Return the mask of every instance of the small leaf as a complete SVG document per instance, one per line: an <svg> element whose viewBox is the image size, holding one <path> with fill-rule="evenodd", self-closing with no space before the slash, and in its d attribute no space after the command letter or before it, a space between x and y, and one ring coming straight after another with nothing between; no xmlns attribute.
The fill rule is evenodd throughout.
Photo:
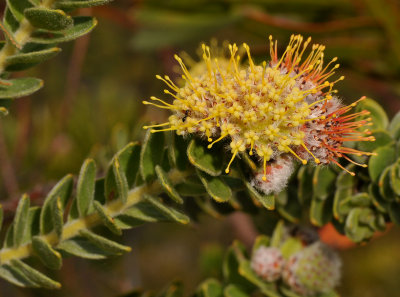
<svg viewBox="0 0 400 297"><path fill-rule="evenodd" d="M24 10L24 14L28 21L35 27L41 29L52 31L58 31L67 29L73 25L73 19L69 16L62 10L55 10L42 7L33 7Z"/></svg>
<svg viewBox="0 0 400 297"><path fill-rule="evenodd" d="M59 196L60 198L61 205L63 209L67 202L67 201L71 194L73 185L73 179L72 175L67 175L57 183L50 192L47 196L43 205L40 218L40 230L41 234L46 234L53 230L53 218L52 213L54 209L53 203Z"/></svg>
<svg viewBox="0 0 400 297"><path fill-rule="evenodd" d="M167 138L168 144L168 149L169 155L171 162L177 169L182 171L187 169L188 165L189 165L188 158L186 153L187 149L188 141L181 136L176 135L174 132L170 132L170 137Z"/></svg>
<svg viewBox="0 0 400 297"><path fill-rule="evenodd" d="M393 118L390 123L388 129L388 130L390 134L394 139L399 140L400 138L400 112L398 112Z"/></svg>
<svg viewBox="0 0 400 297"><path fill-rule="evenodd" d="M209 149L197 139L193 139L189 144L187 151L187 155L190 162L193 165L197 168L212 176L219 176L222 172L223 160L221 152L215 147Z"/></svg>
<svg viewBox="0 0 400 297"><path fill-rule="evenodd" d="M65 1L60 1L56 2L56 7L62 9L67 10L71 10L79 8L85 8L94 6L98 6L106 4L114 0L72 0L74 1L68 0L63 0Z"/></svg>
<svg viewBox="0 0 400 297"><path fill-rule="evenodd" d="M284 225L284 221L282 220L280 220L276 225L271 238L271 247L273 247L280 248L281 244L282 244L284 239L287 234L286 235L286 230Z"/></svg>
<svg viewBox="0 0 400 297"><path fill-rule="evenodd" d="M373 152L377 153L369 159L368 169L371 179L376 182L381 174L385 168L394 163L396 159L396 152L394 147L392 146L386 146L378 148Z"/></svg>
<svg viewBox="0 0 400 297"><path fill-rule="evenodd" d="M169 208L161 203L157 198L152 197L148 195L145 195L144 198L145 201L148 202L164 215L167 218L174 221L178 222L182 224L187 224L190 220L187 216L183 214L172 208Z"/></svg>
<svg viewBox="0 0 400 297"><path fill-rule="evenodd" d="M262 194L255 189L249 182L245 182L248 192L251 197L257 201L264 207L269 210L271 210L275 209L275 198L273 194L268 195Z"/></svg>
<svg viewBox="0 0 400 297"><path fill-rule="evenodd" d="M316 197L323 200L327 198L333 191L335 184L334 182L337 176L335 172L330 168L329 167L317 166L314 172L313 178L312 183L313 181L313 192Z"/></svg>
<svg viewBox="0 0 400 297"><path fill-rule="evenodd" d="M394 202L390 203L388 210L391 221L397 225L400 225L400 204L397 202Z"/></svg>
<svg viewBox="0 0 400 297"><path fill-rule="evenodd" d="M73 21L74 25L71 27L60 32L56 32L40 29L33 33L30 42L42 44L54 44L68 41L73 40L90 32L97 25L97 21L95 18L84 16L73 17Z"/></svg>
<svg viewBox="0 0 400 297"><path fill-rule="evenodd" d="M125 246L101 236L94 233L88 230L82 229L84 230L80 230L80 235L86 238L93 244L97 246L101 249L107 252L114 254L121 254L125 252L130 252L131 250L130 246Z"/></svg>
<svg viewBox="0 0 400 297"><path fill-rule="evenodd" d="M177 185L176 184L175 188L180 195L183 196L195 197L199 196L203 196L207 193L203 186L196 183L182 183Z"/></svg>
<svg viewBox="0 0 400 297"><path fill-rule="evenodd" d="M214 177L209 175L202 171L198 170L197 169L197 174L204 186L207 192L215 201L220 202L224 202L229 201L232 197L232 192L231 190L224 182L220 177Z"/></svg>
<svg viewBox="0 0 400 297"><path fill-rule="evenodd" d="M19 273L14 269L8 265L4 265L0 266L0 277L13 284L17 286L24 287L32 287L34 288L39 287L36 283L29 279L25 276L20 273Z"/></svg>
<svg viewBox="0 0 400 297"><path fill-rule="evenodd" d="M147 181L151 181L156 177L155 166L161 164L163 155L165 138L164 140L164 133L152 133L148 130L144 139L141 151L140 158L140 172L143 180Z"/></svg>
<svg viewBox="0 0 400 297"><path fill-rule="evenodd" d="M116 225L113 218L107 214L105 209L103 207L98 201L94 201L93 206L103 223L109 230L115 234L120 235L122 234L122 232L120 228Z"/></svg>
<svg viewBox="0 0 400 297"><path fill-rule="evenodd" d="M129 189L133 187L138 174L140 161L140 156L141 146L135 142L131 142L119 151L116 155L119 161L120 166L126 177L128 184Z"/></svg>
<svg viewBox="0 0 400 297"><path fill-rule="evenodd" d="M344 218L344 214L341 213L340 205L341 201L342 201L352 196L352 189L350 188L337 189L334 195L333 212L334 218L340 222L343 222Z"/></svg>
<svg viewBox="0 0 400 297"><path fill-rule="evenodd" d="M7 6L17 21L20 22L24 19L24 13L23 15L24 10L33 6L28 0L7 0Z"/></svg>
<svg viewBox="0 0 400 297"><path fill-rule="evenodd" d="M30 204L30 200L28 195L24 194L20 200L16 211L14 222L14 226L13 230L14 234L13 236L14 242L14 247L16 247L20 246L23 239L26 231L29 226L27 226L28 219L28 215Z"/></svg>
<svg viewBox="0 0 400 297"><path fill-rule="evenodd" d="M22 78L11 79L6 81L9 85L0 84L0 99L12 99L30 95L40 89L43 85L43 81L35 78L26 77Z"/></svg>
<svg viewBox="0 0 400 297"><path fill-rule="evenodd" d="M314 225L320 227L321 227L326 224L331 220L332 216L332 207L333 199L328 198L323 200L317 198L313 198L311 202L310 213L310 222Z"/></svg>
<svg viewBox="0 0 400 297"><path fill-rule="evenodd" d="M393 201L396 197L391 185L391 170L393 166L389 166L384 169L379 178L378 182L380 194L382 195L382 197L389 201Z"/></svg>
<svg viewBox="0 0 400 297"><path fill-rule="evenodd" d="M68 254L83 258L96 260L99 259L104 259L108 257L112 254L101 249L87 240L86 238L80 237L75 237L75 238L67 240L62 241L57 247L57 249Z"/></svg>
<svg viewBox="0 0 400 297"><path fill-rule="evenodd" d="M63 237L62 236L64 222L63 221L63 208L60 197L55 198L57 199L53 199L53 204L52 215L52 219L54 227L54 229L58 237L59 238Z"/></svg>
<svg viewBox="0 0 400 297"><path fill-rule="evenodd" d="M400 162L398 161L397 163L391 166L390 175L390 185L393 191L396 195L400 196L400 177L398 173L399 171L400 173Z"/></svg>
<svg viewBox="0 0 400 297"><path fill-rule="evenodd" d="M94 160L90 159L86 159L81 168L77 184L77 191L76 198L77 208L80 216L82 217L88 214L89 207L94 199L95 189L96 167Z"/></svg>
<svg viewBox="0 0 400 297"><path fill-rule="evenodd" d="M350 212L346 219L345 227L345 231L346 235L347 236L352 240L357 243L364 241L370 238L373 234L373 230L372 230L367 226L360 225L360 219L368 214L365 212L368 212L372 211L369 209L355 208L350 211Z"/></svg>
<svg viewBox="0 0 400 297"><path fill-rule="evenodd" d="M116 186L117 197L125 204L127 200L129 188L127 180L124 171L123 173L123 169L121 166L118 158L115 158L112 164L113 173L115 178Z"/></svg>
<svg viewBox="0 0 400 297"><path fill-rule="evenodd" d="M62 258L60 253L53 249L51 245L40 237L36 236L32 238L32 249L36 256L41 260L43 264L52 269L60 269L62 265Z"/></svg>
<svg viewBox="0 0 400 297"><path fill-rule="evenodd" d="M370 114L364 117L371 117L373 125L369 128L372 130L381 129L385 130L388 125L389 121L385 111L384 110L377 102L369 98L367 98L358 103L358 104L356 108L356 111L368 110L372 114Z"/></svg>
<svg viewBox="0 0 400 297"><path fill-rule="evenodd" d="M219 281L214 279L208 279L203 282L200 285L197 290L197 294L196 295L203 297L222 297L223 295L223 288Z"/></svg>
<svg viewBox="0 0 400 297"><path fill-rule="evenodd" d="M34 269L28 265L23 262L19 260L13 259L15 260L11 260L11 265L20 273L24 275L35 283L41 287L49 289L59 289L61 286L61 284L49 278L40 272Z"/></svg>
<svg viewBox="0 0 400 297"><path fill-rule="evenodd" d="M176 202L182 205L183 201L183 200L175 189L173 185L169 179L168 175L158 164L155 168L156 173L161 186L162 186L164 190L168 195L168 196Z"/></svg>
<svg viewBox="0 0 400 297"><path fill-rule="evenodd" d="M237 286L233 284L229 284L229 285L225 287L224 292L224 297L247 297L250 295L241 290L240 287Z"/></svg>
<svg viewBox="0 0 400 297"><path fill-rule="evenodd" d="M379 190L379 186L377 184L371 183L368 187L368 192L371 198L373 204L377 209L379 211L383 213L386 213L389 206L389 202L384 199L381 195Z"/></svg>
<svg viewBox="0 0 400 297"><path fill-rule="evenodd" d="M25 53L20 53L7 57L5 62L7 66L6 67L6 71L19 71L24 70L51 58L58 54L61 50L60 48L54 47L52 48L33 52Z"/></svg>

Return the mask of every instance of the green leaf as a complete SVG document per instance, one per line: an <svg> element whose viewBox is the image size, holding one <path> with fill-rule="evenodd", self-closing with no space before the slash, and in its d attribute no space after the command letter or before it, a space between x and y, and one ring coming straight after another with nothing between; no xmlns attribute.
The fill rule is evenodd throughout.
<svg viewBox="0 0 400 297"><path fill-rule="evenodd" d="M84 230L80 230L80 235L86 238L93 244L97 246L101 249L105 251L116 255L131 251L131 249L129 246L125 246L101 236L94 233L88 230L82 229Z"/></svg>
<svg viewBox="0 0 400 297"><path fill-rule="evenodd" d="M229 284L229 285L225 287L224 292L224 297L248 297L249 295L237 286L233 284Z"/></svg>
<svg viewBox="0 0 400 297"><path fill-rule="evenodd" d="M58 237L59 238L63 237L62 236L64 222L63 221L63 208L60 196L55 199L53 199L53 207L51 215L52 215L52 219L54 227L54 229Z"/></svg>
<svg viewBox="0 0 400 297"><path fill-rule="evenodd" d="M112 254L101 249L97 246L88 241L86 238L80 237L75 237L75 238L63 241L57 246L57 249L65 253L79 257L83 258L96 260L100 259L104 259L108 257Z"/></svg>
<svg viewBox="0 0 400 297"><path fill-rule="evenodd" d="M334 195L333 212L334 218L340 222L343 222L344 218L344 214L341 213L340 204L340 202L346 199L352 195L352 189L350 188L337 189Z"/></svg>
<svg viewBox="0 0 400 297"><path fill-rule="evenodd" d="M346 219L345 226L345 232L346 236L350 238L352 240L357 243L364 241L370 238L373 234L373 230L370 229L370 227L363 225L360 224L360 218L366 216L368 212L371 212L371 210L366 208L355 208L350 211L350 212Z"/></svg>
<svg viewBox="0 0 400 297"><path fill-rule="evenodd" d="M164 190L168 195L168 196L176 202L182 205L183 201L183 200L175 189L168 177L168 175L158 164L155 168L156 173L161 186L162 186Z"/></svg>
<svg viewBox="0 0 400 297"><path fill-rule="evenodd" d="M88 214L89 208L94 198L95 191L96 165L93 159L86 159L81 168L77 184L77 191L76 198L77 208L80 216L82 217Z"/></svg>
<svg viewBox="0 0 400 297"><path fill-rule="evenodd" d="M17 208L14 220L13 236L14 242L14 247L16 247L20 246L24 237L26 231L29 226L27 226L28 219L28 215L30 204L30 200L28 195L24 194L20 200Z"/></svg>
<svg viewBox="0 0 400 297"><path fill-rule="evenodd" d="M389 206L388 211L391 221L397 225L400 225L400 204L397 202L391 202Z"/></svg>
<svg viewBox="0 0 400 297"><path fill-rule="evenodd" d="M140 172L143 180L148 181L154 180L156 176L155 167L157 165L161 165L162 161L163 154L165 141L164 137L164 133L160 132L158 133L151 133L150 130L147 130L143 143L140 156Z"/></svg>
<svg viewBox="0 0 400 297"><path fill-rule="evenodd" d="M393 118L390 123L388 129L390 134L394 139L399 140L400 138L400 112L398 112Z"/></svg>
<svg viewBox="0 0 400 297"><path fill-rule="evenodd" d="M384 169L379 178L378 183L380 193L382 197L389 201L395 200L396 196L391 185L391 174L392 166L389 166Z"/></svg>
<svg viewBox="0 0 400 297"><path fill-rule="evenodd" d="M62 1L57 1L55 5L58 8L67 10L71 10L79 8L85 8L94 6L98 6L106 4L114 0L76 0L72 1L68 0L64 0Z"/></svg>
<svg viewBox="0 0 400 297"><path fill-rule="evenodd" d="M368 110L371 114L370 115L366 115L365 118L371 117L373 125L369 128L372 130L381 129L385 130L388 125L389 121L386 113L382 107L375 101L369 98L367 98L358 103L358 104L356 108L356 111Z"/></svg>
<svg viewBox="0 0 400 297"><path fill-rule="evenodd" d="M43 85L43 81L39 79L35 78L26 77L22 78L11 79L6 81L10 85L6 85L0 84L0 99L10 99L17 98L30 95L40 89Z"/></svg>
<svg viewBox="0 0 400 297"><path fill-rule="evenodd" d="M232 197L232 192L231 190L220 177L217 177L211 176L204 172L199 170L196 170L197 174L204 186L207 192L215 201L220 202L225 202L229 201Z"/></svg>
<svg viewBox="0 0 400 297"><path fill-rule="evenodd" d="M332 206L333 202L331 201L334 199L326 199L322 200L317 198L313 198L311 202L310 211L310 222L314 225L320 227L321 227L330 221L332 217Z"/></svg>
<svg viewBox="0 0 400 297"><path fill-rule="evenodd" d="M116 191L117 197L125 204L127 200L129 188L127 180L124 172L122 167L121 166L118 158L114 158L114 160L112 164L113 173L114 179L115 177Z"/></svg>
<svg viewBox="0 0 400 297"><path fill-rule="evenodd" d="M57 47L52 48L28 53L20 53L7 57L5 62L7 66L6 67L6 71L19 71L27 69L33 66L49 59L61 52L61 49Z"/></svg>
<svg viewBox="0 0 400 297"><path fill-rule="evenodd" d="M317 166L314 172L313 179L312 178L313 186L313 192L316 197L323 200L327 198L333 191L335 184L334 182L337 176L335 172L330 168L329 167Z"/></svg>
<svg viewBox="0 0 400 297"><path fill-rule="evenodd" d="M390 175L390 185L393 191L396 195L400 196L400 177L398 173L400 172L400 163L398 160L397 163L391 166Z"/></svg>
<svg viewBox="0 0 400 297"><path fill-rule="evenodd" d="M135 183L138 174L140 161L140 156L141 146L136 142L131 142L119 151L116 155L119 161L120 166L125 175L128 185L129 189L133 187Z"/></svg>
<svg viewBox="0 0 400 297"><path fill-rule="evenodd" d="M381 174L385 168L394 163L396 159L396 152L394 147L392 146L385 146L377 149L373 152L377 154L370 157L372 158L369 159L368 168L369 173L372 180L376 182Z"/></svg>
<svg viewBox="0 0 400 297"><path fill-rule="evenodd" d="M62 208L65 208L67 201L71 194L73 185L73 179L72 175L67 175L57 183L50 192L47 196L44 202L41 213L40 220L40 230L41 234L46 234L53 230L54 226L53 225L53 220L52 213L54 209L53 203L59 196Z"/></svg>
<svg viewBox="0 0 400 297"><path fill-rule="evenodd" d="M280 248L281 244L282 244L284 239L287 234L286 235L286 230L284 225L284 221L282 220L280 220L275 227L271 239L271 247L273 247Z"/></svg>
<svg viewBox="0 0 400 297"><path fill-rule="evenodd" d="M245 182L248 192L250 196L261 204L261 205L269 210L274 210L275 208L275 197L273 194L267 195L261 193L256 190L249 182Z"/></svg>
<svg viewBox="0 0 400 297"><path fill-rule="evenodd" d="M32 238L32 249L35 255L40 259L43 264L52 269L60 269L62 265L62 258L60 253L53 249L51 245L40 237L36 236Z"/></svg>
<svg viewBox="0 0 400 297"><path fill-rule="evenodd" d="M377 210L383 213L386 213L389 206L389 202L382 197L379 190L379 186L376 184L375 183L371 183L368 187L368 192L372 200L373 205L377 208Z"/></svg>
<svg viewBox="0 0 400 297"><path fill-rule="evenodd" d="M41 209L37 206L32 206L34 207L30 207L28 214L27 222L26 225L27 227L24 233L24 236L21 242L21 246L22 245L31 241L32 236L38 235L40 232L39 228L40 224L40 213Z"/></svg>
<svg viewBox="0 0 400 297"><path fill-rule="evenodd" d="M186 153L187 149L188 141L181 136L176 135L172 130L167 139L168 143L168 149L169 155L171 162L177 169L182 171L187 169L188 165L189 165L188 158Z"/></svg>
<svg viewBox="0 0 400 297"><path fill-rule="evenodd" d="M203 196L207 193L202 184L193 183L189 182L185 182L187 183L182 183L175 186L175 188L180 195L183 196L194 197L199 196Z"/></svg>
<svg viewBox="0 0 400 297"><path fill-rule="evenodd" d="M10 34L18 30L19 26L19 22L18 21L14 16L10 9L7 6L4 12L3 23L5 28L7 32L6 34L6 38L9 40L12 35ZM20 47L20 45L16 44L13 42L19 49Z"/></svg>
<svg viewBox="0 0 400 297"><path fill-rule="evenodd" d="M14 270L11 266L7 265L4 265L0 266L0 277L17 286L24 287L34 287L32 288L40 287L37 284L25 276L20 273L18 273L14 267Z"/></svg>
<svg viewBox="0 0 400 297"><path fill-rule="evenodd" d="M311 200L313 191L313 180L314 168L310 166L301 166L298 172L297 176L298 184L297 195L302 204L304 204L309 201Z"/></svg>
<svg viewBox="0 0 400 297"><path fill-rule="evenodd" d="M58 31L67 29L73 25L73 19L69 16L62 10L55 10L42 7L35 7L29 8L24 10L24 14L26 18L31 24L33 26L37 28L52 31Z"/></svg>
<svg viewBox="0 0 400 297"><path fill-rule="evenodd" d="M187 224L190 220L187 216L183 214L172 208L170 208L162 204L157 198L147 195L145 195L144 198L145 201L148 202L167 218L170 220L178 222L182 224Z"/></svg>
<svg viewBox="0 0 400 297"><path fill-rule="evenodd" d="M224 155L215 147L208 149L205 144L200 142L200 140L196 139L192 139L187 149L187 155L190 162L193 165L197 168L212 176L218 176L222 173L223 159L221 156Z"/></svg>
<svg viewBox="0 0 400 297"><path fill-rule="evenodd" d="M42 44L54 44L62 42L66 42L75 39L88 33L97 25L97 21L95 18L84 16L73 17L73 21L74 25L71 27L61 32L54 32L46 30L40 29L33 33L30 42Z"/></svg>
<svg viewBox="0 0 400 297"><path fill-rule="evenodd" d="M24 13L23 15L24 10L29 8L33 6L28 0L7 0L7 6L17 21L20 22L24 19Z"/></svg>
<svg viewBox="0 0 400 297"><path fill-rule="evenodd" d="M59 289L61 286L61 284L49 278L40 272L34 269L20 260L13 259L12 261L11 259L11 264L17 271L25 276L33 282L37 284L38 286L49 289Z"/></svg>
<svg viewBox="0 0 400 297"><path fill-rule="evenodd" d="M103 207L98 201L94 201L93 204L94 208L105 226L112 232L115 234L119 235L123 234L122 233L121 229L117 226L113 218L107 214L105 209Z"/></svg>
<svg viewBox="0 0 400 297"><path fill-rule="evenodd" d="M197 294L196 295L203 297L222 297L223 289L223 288L219 281L215 279L208 279L201 283L197 290Z"/></svg>

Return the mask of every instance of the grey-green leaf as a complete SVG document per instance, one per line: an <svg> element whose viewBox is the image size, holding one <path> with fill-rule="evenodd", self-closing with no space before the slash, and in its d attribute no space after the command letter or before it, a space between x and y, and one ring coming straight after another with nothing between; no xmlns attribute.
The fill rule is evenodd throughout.
<svg viewBox="0 0 400 297"><path fill-rule="evenodd" d="M229 201L232 197L232 192L230 188L224 182L221 177L217 177L211 176L204 172L197 169L197 173L207 192L215 201L220 202L225 202Z"/></svg>
<svg viewBox="0 0 400 297"><path fill-rule="evenodd" d="M251 197L257 201L263 206L268 209L271 210L275 209L275 197L273 194L267 195L261 193L256 190L249 182L245 182L248 192L251 196Z"/></svg>
<svg viewBox="0 0 400 297"><path fill-rule="evenodd" d="M17 98L30 95L40 89L43 85L43 81L36 78L26 77L24 78L19 78L7 80L8 85L0 84L0 99L10 99Z"/></svg>
<svg viewBox="0 0 400 297"><path fill-rule="evenodd" d="M14 222L13 235L14 243L14 247L18 247L22 242L23 238L26 231L29 226L27 226L29 209L30 205L30 200L28 195L24 194L20 200L16 211Z"/></svg>
<svg viewBox="0 0 400 297"><path fill-rule="evenodd" d="M175 189L169 178L167 173L161 168L158 164L155 168L156 173L160 184L171 199L180 204L182 204L183 200Z"/></svg>
<svg viewBox="0 0 400 297"><path fill-rule="evenodd" d="M130 246L125 246L113 241L101 236L94 233L88 230L82 229L84 230L80 230L80 235L86 238L93 244L97 246L101 249L105 251L116 255L121 254L125 252L130 252L131 250Z"/></svg>
<svg viewBox="0 0 400 297"><path fill-rule="evenodd" d="M34 269L20 260L14 260L16 259L12 260L11 259L11 264L16 270L22 274L23 274L28 278L41 287L49 289L59 289L61 286L61 284L51 279L40 272Z"/></svg>
<svg viewBox="0 0 400 297"><path fill-rule="evenodd" d="M53 249L51 245L40 237L36 236L32 238L32 249L35 255L40 259L43 264L52 269L60 269L62 265L62 258L60 253Z"/></svg>
<svg viewBox="0 0 400 297"><path fill-rule="evenodd" d="M41 29L52 31L58 31L67 29L73 25L73 21L72 17L68 16L64 11L56 9L57 10L41 7L33 7L24 10L24 14L28 21L35 27Z"/></svg>
<svg viewBox="0 0 400 297"><path fill-rule="evenodd" d="M51 58L58 54L62 50L56 46L52 48L46 49L38 51L26 53L20 53L7 57L5 62L7 66L6 67L6 71L19 71L24 70Z"/></svg>
<svg viewBox="0 0 400 297"><path fill-rule="evenodd" d="M156 133L151 133L149 129L146 133L143 143L140 156L140 172L142 177L144 181L149 181L153 180L156 176L155 166L162 163L163 154L165 141L164 137L164 133L160 132Z"/></svg>
<svg viewBox="0 0 400 297"><path fill-rule="evenodd" d="M122 234L122 232L120 228L116 225L114 219L106 213L106 211L103 207L98 201L94 201L93 204L94 208L105 226L112 232L115 234L120 235Z"/></svg>
<svg viewBox="0 0 400 297"><path fill-rule="evenodd" d="M53 230L53 220L52 213L54 205L53 206L54 200L60 197L60 201L63 208L65 207L68 198L70 197L73 185L73 179L72 175L67 175L57 183L50 192L47 196L43 205L41 214L40 219L40 230L41 234L46 234Z"/></svg>
<svg viewBox="0 0 400 297"><path fill-rule="evenodd" d="M106 4L114 0L76 0L72 1L68 0L63 0L65 1L57 1L56 3L56 7L61 9L70 10L80 8L85 8L94 6L98 6Z"/></svg>
<svg viewBox="0 0 400 297"><path fill-rule="evenodd" d="M191 164L203 171L212 176L219 176L222 172L223 160L221 152L217 148L213 148L209 149L197 139L193 139L188 146L187 151L188 158Z"/></svg>
<svg viewBox="0 0 400 297"><path fill-rule="evenodd" d="M90 32L97 25L97 21L95 18L84 16L79 16L77 17L73 17L73 26L65 30L59 32L55 32L41 29L33 33L30 42L42 44L53 44L73 40Z"/></svg>
<svg viewBox="0 0 400 297"><path fill-rule="evenodd" d="M77 189L76 200L78 212L81 217L87 215L90 206L94 198L95 190L96 166L95 162L91 159L86 159L81 168L77 184Z"/></svg>

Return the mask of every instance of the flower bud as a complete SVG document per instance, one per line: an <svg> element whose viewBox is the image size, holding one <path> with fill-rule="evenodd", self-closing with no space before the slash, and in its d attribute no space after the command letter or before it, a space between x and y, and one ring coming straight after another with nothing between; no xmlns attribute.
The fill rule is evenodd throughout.
<svg viewBox="0 0 400 297"><path fill-rule="evenodd" d="M272 247L268 247L262 246L255 251L251 260L251 266L254 271L265 281L272 282L278 280L281 276L282 271L285 263L285 261L279 249Z"/></svg>

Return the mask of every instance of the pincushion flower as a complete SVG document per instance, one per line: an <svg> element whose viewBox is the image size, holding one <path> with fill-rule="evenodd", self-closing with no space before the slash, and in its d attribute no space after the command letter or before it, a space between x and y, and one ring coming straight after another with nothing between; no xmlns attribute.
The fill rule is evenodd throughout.
<svg viewBox="0 0 400 297"><path fill-rule="evenodd" d="M361 115L368 115L367 111L352 114L347 113L356 103L344 107L335 95L334 85L345 77L330 81L339 64L335 64L337 57L325 64L324 57L325 46L317 44L311 45L311 50L306 55L311 39L304 41L302 35L292 35L289 43L282 55L278 57L277 42L270 37L270 61L256 65L252 58L248 44L242 44L247 54L247 63L241 63L237 45L233 44L228 46L230 54L228 58L212 58L209 46L203 45L203 61L206 65L204 73L192 74L180 57L174 56L182 68L185 84L180 88L167 76L157 78L164 81L169 88L165 93L173 97L173 103L151 96L152 101L144 101L143 103L171 110L172 114L166 123L146 127L153 132L174 130L179 136L191 133L198 134L208 139L210 148L216 143L226 139L230 141L229 148L232 154L230 161L225 170L228 174L233 160L241 153L258 156L262 166L261 178L255 184L268 181L269 166L281 158L294 158L305 164L311 159L317 164L325 164L334 163L346 170L337 160L340 156L355 163L347 154L370 155L371 153L363 152L348 148L343 145L346 141L374 141L367 128L361 132L360 127L369 126L371 118L358 120ZM265 192L279 191L281 186L265 186Z"/></svg>

